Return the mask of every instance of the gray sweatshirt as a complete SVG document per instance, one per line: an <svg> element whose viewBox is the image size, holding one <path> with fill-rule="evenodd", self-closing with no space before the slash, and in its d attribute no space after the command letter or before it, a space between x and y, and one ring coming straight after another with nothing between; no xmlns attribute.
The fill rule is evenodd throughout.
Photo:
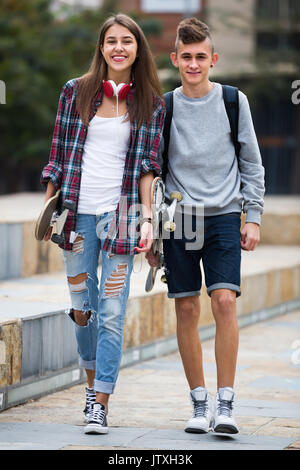
<svg viewBox="0 0 300 470"><path fill-rule="evenodd" d="M174 107L170 133L169 154L169 163L166 181L166 196L170 197L171 191L180 191L183 197L181 204L187 206L202 206L205 216L225 214L231 212L238 212L242 210L246 213L246 221L260 224L260 216L263 211L264 183L264 171L247 97L239 90L239 132L238 139L242 147L238 163L230 133L230 126L223 99L221 83L214 83L213 89L204 97L196 99L190 98L183 94L181 88L175 88L174 93ZM160 148L160 164L162 161L162 153L164 144L162 138Z"/></svg>

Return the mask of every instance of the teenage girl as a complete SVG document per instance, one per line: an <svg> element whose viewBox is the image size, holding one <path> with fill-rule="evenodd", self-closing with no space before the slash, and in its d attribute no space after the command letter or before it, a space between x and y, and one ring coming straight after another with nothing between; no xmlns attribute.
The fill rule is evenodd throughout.
<svg viewBox="0 0 300 470"><path fill-rule="evenodd" d="M41 178L42 183L47 184L46 201L60 188L60 204L67 198L75 202L75 211L70 212L64 228L64 241L61 245L72 306L68 314L74 322L79 356L79 364L85 368L87 377L85 418L87 423L85 433L108 433L107 418L109 396L113 393L118 375L122 353L123 325L129 291L134 253L149 252L152 244L150 189L154 176L161 174L156 160L165 113L158 76L149 46L141 29L130 17L120 14L108 19L102 26L91 66L88 72L81 77L68 81L63 87L59 102L49 161L43 170ZM99 253L103 253L100 284L97 276ZM51 228L44 238L49 241Z"/></svg>

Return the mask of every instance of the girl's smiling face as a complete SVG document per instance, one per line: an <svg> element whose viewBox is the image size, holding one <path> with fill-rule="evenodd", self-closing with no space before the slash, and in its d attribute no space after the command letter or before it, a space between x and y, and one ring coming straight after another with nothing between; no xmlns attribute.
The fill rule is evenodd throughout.
<svg viewBox="0 0 300 470"><path fill-rule="evenodd" d="M135 61L137 54L138 45L135 36L125 27L118 24L113 24L107 31L104 39L104 43L101 47L101 51L108 67L108 76L110 76L112 72L114 76L119 73L123 75L128 73L130 76L131 67Z"/></svg>

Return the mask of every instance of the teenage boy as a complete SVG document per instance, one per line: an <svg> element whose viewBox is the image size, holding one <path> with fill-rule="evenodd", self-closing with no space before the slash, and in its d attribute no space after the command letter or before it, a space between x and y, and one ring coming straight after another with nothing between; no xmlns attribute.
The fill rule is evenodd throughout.
<svg viewBox="0 0 300 470"><path fill-rule="evenodd" d="M264 172L247 98L242 92L238 92L239 101L238 140L240 144L240 153L238 159L231 138L231 130L223 99L222 86L209 80L209 69L217 64L218 56L214 49L209 29L204 23L195 18L182 20L178 27L175 49L171 54L172 64L179 69L182 85L173 92L173 111L170 132L168 167L165 184L167 199L174 190L182 194L181 208L192 206L204 208L203 246L193 250L186 244L191 242L182 235L179 240L174 236L164 240L164 253L167 271L168 296L175 299L175 307L177 319L177 336L179 349L190 390L190 396L194 411L185 428L186 432L205 433L212 427L214 432L237 433L238 427L233 416L234 392L234 382L238 349L238 326L236 314L236 299L240 294L240 273L241 249L252 252L260 240L260 221L263 210L264 182ZM212 312L216 323L215 354L217 370L217 391L214 403L206 388L203 371L201 344L198 331L201 279L200 262L202 258L207 291L211 299ZM155 266L157 259L151 251L147 257L150 265ZM246 214L246 223L241 231L240 218L242 209ZM191 222L195 227L195 215L191 215Z"/></svg>

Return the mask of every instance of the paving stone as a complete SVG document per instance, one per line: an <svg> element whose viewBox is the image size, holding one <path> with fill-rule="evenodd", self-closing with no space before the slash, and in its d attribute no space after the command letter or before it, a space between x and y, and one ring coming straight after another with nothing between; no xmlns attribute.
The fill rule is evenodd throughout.
<svg viewBox="0 0 300 470"><path fill-rule="evenodd" d="M67 446L100 446L104 448L117 446L124 447L151 449L192 449L213 449L257 450L261 449L268 450L278 450L286 448L293 443L293 438L266 436L249 436L245 435L229 436L223 436L211 433L203 435L191 434L187 435L184 431L169 429L162 430L147 428L111 428L108 435L84 435L82 427L63 424L15 423L0 423L0 450L9 449L13 450L22 449L60 449Z"/></svg>
<svg viewBox="0 0 300 470"><path fill-rule="evenodd" d="M267 376L256 380L248 385L252 387L258 388L263 387L261 388L281 389L300 390L300 379L289 377L275 377Z"/></svg>
<svg viewBox="0 0 300 470"><path fill-rule="evenodd" d="M17 449L34 448L39 449L44 445L52 448L81 449L162 449L170 450L184 449L188 450L221 449L293 449L299 447L300 411L299 391L295 385L299 379L298 368L288 369L290 359L287 352L292 342L298 335L293 323L300 321L300 310L248 327L241 331L240 351L238 360L239 368L235 384L236 398L235 414L241 433L235 436L199 435L186 434L183 430L187 419L191 416L192 409L189 400L189 391L178 352L133 366L121 369L116 390L110 400L109 424L110 432L108 436L85 436L83 432L84 384L74 386L20 406L3 411L0 415L0 449L5 448ZM214 361L214 339L202 343L206 385L212 394L216 389L216 373ZM284 377L293 380L293 388L289 389L282 386ZM291 327L276 328L275 339L273 321L283 322ZM276 388L269 386L275 379L280 386ZM255 382L264 386L254 386Z"/></svg>

